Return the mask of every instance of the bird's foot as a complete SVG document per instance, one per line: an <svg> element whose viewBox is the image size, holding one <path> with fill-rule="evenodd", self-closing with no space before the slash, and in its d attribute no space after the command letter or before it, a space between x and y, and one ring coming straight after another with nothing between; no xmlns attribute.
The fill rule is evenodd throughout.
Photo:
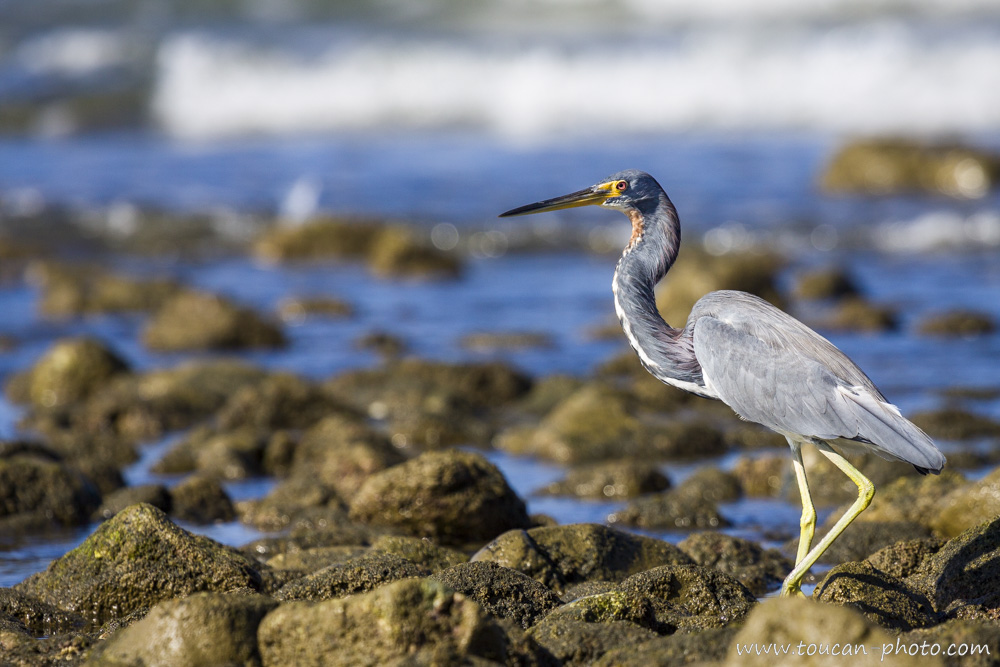
<svg viewBox="0 0 1000 667"><path fill-rule="evenodd" d="M786 579L782 586L780 594L781 597L806 597L801 588L801 584L800 580L792 581Z"/></svg>

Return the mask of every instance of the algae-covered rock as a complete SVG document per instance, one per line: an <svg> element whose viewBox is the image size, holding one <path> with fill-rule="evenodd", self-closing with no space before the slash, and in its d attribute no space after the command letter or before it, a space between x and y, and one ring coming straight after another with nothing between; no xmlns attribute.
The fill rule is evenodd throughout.
<svg viewBox="0 0 1000 667"><path fill-rule="evenodd" d="M711 628L699 631L681 632L648 640L637 645L627 645L606 653L594 663L595 667L649 667L653 665L715 664L721 662L725 659L729 646L739 629L736 625L722 628Z"/></svg>
<svg viewBox="0 0 1000 667"><path fill-rule="evenodd" d="M84 399L115 376L128 371L128 366L122 359L97 340L90 338L62 340L54 344L33 367L26 371L23 382L13 383L8 389L8 396L18 402L28 402L37 407L45 409L55 408ZM24 389L23 396L18 389Z"/></svg>
<svg viewBox="0 0 1000 667"><path fill-rule="evenodd" d="M963 606L976 605L992 610L1000 610L1000 591L995 584L1000 576L1000 518L993 518L949 540L942 548L922 562L919 569L906 581L912 588L928 597L937 611L950 613Z"/></svg>
<svg viewBox="0 0 1000 667"><path fill-rule="evenodd" d="M316 572L331 565L348 561L361 557L369 553L369 547L363 546L325 546L292 551L278 554L268 559L265 564L273 570L287 570L300 572L299 576Z"/></svg>
<svg viewBox="0 0 1000 667"><path fill-rule="evenodd" d="M970 337L990 334L996 331L997 325L991 316L983 312L966 310L953 310L942 313L929 315L920 321L917 328L918 332L923 335L945 337Z"/></svg>
<svg viewBox="0 0 1000 667"><path fill-rule="evenodd" d="M153 466L151 471L162 474L179 474L196 471L208 476L224 479L241 479L262 474L264 453L267 442L264 432L253 427L246 426L232 430L223 430L209 426L202 426L194 429L169 449Z"/></svg>
<svg viewBox="0 0 1000 667"><path fill-rule="evenodd" d="M1000 627L995 623L957 619L952 619L933 627L913 630L902 634L899 639L900 645L909 647L915 644L919 647L936 645L940 647L941 658L945 667L988 667L996 664L997 658L1000 653ZM953 651L955 655L947 655L949 647L954 647Z"/></svg>
<svg viewBox="0 0 1000 667"><path fill-rule="evenodd" d="M22 625L25 631L37 637L49 636L83 630L86 624L82 617L71 611L67 611L11 588L0 588L0 619L9 619Z"/></svg>
<svg viewBox="0 0 1000 667"><path fill-rule="evenodd" d="M0 527L8 526L3 532L11 531L13 527L12 521L22 522L29 516L36 517L39 525L53 525L74 526L86 523L100 504L101 498L97 488L85 477L70 467L62 463L28 455L15 455L0 458Z"/></svg>
<svg viewBox="0 0 1000 667"><path fill-rule="evenodd" d="M282 331L273 323L263 319L251 310L237 306L228 300L217 295L197 292L182 292L169 300L154 314L143 333L143 341L150 349L164 351L198 350L202 349L219 350L259 347L282 347L286 342Z"/></svg>
<svg viewBox="0 0 1000 667"><path fill-rule="evenodd" d="M768 456L759 457L741 457L733 467L732 474L738 479L741 489L745 495L752 497L780 497L786 484L786 478L792 474L788 456Z"/></svg>
<svg viewBox="0 0 1000 667"><path fill-rule="evenodd" d="M921 539L900 541L885 547L868 556L866 560L879 570L891 576L902 579L909 577L918 571L926 559L940 550L945 543L943 539L931 537Z"/></svg>
<svg viewBox="0 0 1000 667"><path fill-rule="evenodd" d="M692 565L668 565L654 568L631 576L619 584L619 590L628 593L645 595L652 600L657 618L662 623L678 628L699 628L720 627L734 622L740 623L757 602L753 594L734 578L715 569Z"/></svg>
<svg viewBox="0 0 1000 667"><path fill-rule="evenodd" d="M912 415L911 420L933 438L948 440L961 440L984 437L1000 437L1000 422L959 408L944 408L939 410L922 412Z"/></svg>
<svg viewBox="0 0 1000 667"><path fill-rule="evenodd" d="M821 187L828 192L847 192L884 195L916 191L926 191L964 198L980 198L1000 180L1000 157L981 150L955 143L931 143L902 138L875 138L850 141L837 151L825 168L820 179Z"/></svg>
<svg viewBox="0 0 1000 667"><path fill-rule="evenodd" d="M49 262L36 262L29 266L26 273L29 281L42 289L38 307L45 316L54 318L75 317L87 314L112 314L130 312L147 312L157 309L168 299L183 290L180 285L168 279L139 279L106 272L98 268L62 265Z"/></svg>
<svg viewBox="0 0 1000 667"><path fill-rule="evenodd" d="M565 478L542 488L539 493L551 495L568 495L586 498L609 499L630 498L667 489L670 485L669 479L651 462L632 460L623 460L578 466L570 469Z"/></svg>
<svg viewBox="0 0 1000 667"><path fill-rule="evenodd" d="M959 487L937 501L937 512L924 515L936 532L945 537L954 537L984 522L1000 516L1000 468L997 468L981 480Z"/></svg>
<svg viewBox="0 0 1000 667"><path fill-rule="evenodd" d="M849 606L857 610L872 622L891 630L903 631L930 626L937 622L937 615L926 597L911 590L904 581L877 569L870 561L845 563L832 569L815 589L813 598L823 602Z"/></svg>
<svg viewBox="0 0 1000 667"><path fill-rule="evenodd" d="M557 592L575 584L588 581L620 581L636 573L662 565L693 564L692 560L678 548L662 540L622 532L596 524L575 524L571 525L534 528L526 531L518 530L505 533L473 555L472 562L491 561L522 572Z"/></svg>
<svg viewBox="0 0 1000 667"><path fill-rule="evenodd" d="M359 557L331 565L289 583L277 592L274 597L279 600L324 600L366 592L400 579L419 577L424 577L431 574L430 570L400 556L385 552L370 552Z"/></svg>
<svg viewBox="0 0 1000 667"><path fill-rule="evenodd" d="M529 527L530 523L523 501L516 495L498 469L479 454L455 450L425 453L413 460L376 473L368 478L351 501L351 516L357 520L379 526L391 526L411 535L431 537L447 544L460 544L488 540L510 529Z"/></svg>
<svg viewBox="0 0 1000 667"><path fill-rule="evenodd" d="M858 517L859 521L905 522L919 523L929 527L934 527L933 522L942 500L958 489L965 487L968 483L962 474L953 470L945 469L940 475L910 476L897 479L886 485L879 486L875 497L870 507ZM989 517L984 516L979 520L967 525L963 530Z"/></svg>
<svg viewBox="0 0 1000 667"><path fill-rule="evenodd" d="M462 264L457 254L440 250L419 236L412 230L398 226L389 226L382 231L370 248L367 259L370 268L377 275L388 277L434 278L457 278L462 273Z"/></svg>
<svg viewBox="0 0 1000 667"><path fill-rule="evenodd" d="M458 342L461 347L470 351L484 353L505 350L515 350L535 348L554 348L554 341L549 334L542 332L518 331L508 331L506 332L475 332L464 335Z"/></svg>
<svg viewBox="0 0 1000 667"><path fill-rule="evenodd" d="M231 521L237 517L231 500L221 484L214 478L196 475L188 478L171 489L171 499L172 515L177 519L198 524Z"/></svg>
<svg viewBox="0 0 1000 667"><path fill-rule="evenodd" d="M469 557L462 552L435 544L427 538L421 538L393 535L384 535L375 540L371 546L372 552L383 552L402 557L433 572L438 572L469 561Z"/></svg>
<svg viewBox="0 0 1000 667"><path fill-rule="evenodd" d="M295 226L276 226L263 233L255 242L254 249L257 256L268 261L309 260L328 258L357 258L366 255L382 230L381 226L370 222L336 218L326 218Z"/></svg>
<svg viewBox="0 0 1000 667"><path fill-rule="evenodd" d="M328 394L318 386L294 375L286 373L277 373L256 384L244 387L233 394L218 413L218 427L226 430L249 426L263 430L308 428L327 416L340 413L353 414L345 405Z"/></svg>
<svg viewBox="0 0 1000 667"><path fill-rule="evenodd" d="M832 667L846 663L861 664L884 664L900 666L928 664L906 656L885 654L883 659L882 646L895 645L895 638L854 610L843 606L823 604L797 596L766 599L751 611L742 628L731 641L725 665L734 667L755 666L768 667L785 662L799 665ZM774 653L775 648L780 652L777 662ZM765 654L764 647L771 648Z"/></svg>
<svg viewBox="0 0 1000 667"><path fill-rule="evenodd" d="M342 300L328 297L315 296L313 297L302 297L286 299L279 304L278 313L283 321L293 324L301 324L311 317L332 318L341 318L348 317L354 314L354 308L348 303Z"/></svg>
<svg viewBox="0 0 1000 667"><path fill-rule="evenodd" d="M432 580L410 579L387 585L366 594L316 603L296 602L283 604L265 617L258 630L258 644L264 666L307 665L376 666L406 662L413 664L460 664L476 661L504 662L507 652L507 639L505 633L476 602Z"/></svg>
<svg viewBox="0 0 1000 667"><path fill-rule="evenodd" d="M262 530L275 531L285 529L297 522L319 520L333 525L348 520L346 506L334 489L309 475L293 475L275 486L269 494L263 498L240 502L237 506L241 521ZM338 518L342 521L330 520Z"/></svg>
<svg viewBox="0 0 1000 667"><path fill-rule="evenodd" d="M601 623L627 622L653 631L659 634L668 634L676 631L676 626L658 619L653 601L641 593L616 589L580 597L553 610L545 616L540 625L546 628L553 628L568 622Z"/></svg>
<svg viewBox="0 0 1000 667"><path fill-rule="evenodd" d="M848 561L862 560L883 548L901 541L915 540L930 537L930 531L920 524L904 521L895 522L883 521L853 521L822 555L819 562L823 563L838 564ZM816 532L813 544L824 537L846 509L842 509L834 512L826 522ZM790 554L796 551L798 541L796 537L784 546Z"/></svg>
<svg viewBox="0 0 1000 667"><path fill-rule="evenodd" d="M709 531L694 533L678 544L680 549L689 555L698 565L719 570L737 579L752 593L759 596L779 586L783 580L792 569L793 563L775 549L764 549L753 541L716 532Z"/></svg>
<svg viewBox="0 0 1000 667"><path fill-rule="evenodd" d="M581 667L592 664L613 649L642 643L658 636L654 631L640 626L629 621L589 622L570 617L557 617L550 620L544 619L531 629L528 634L546 651L555 659L556 664Z"/></svg>
<svg viewBox="0 0 1000 667"><path fill-rule="evenodd" d="M522 573L487 560L459 564L437 573L431 577L455 591L463 594L476 601L488 612L498 618L510 620L527 630L541 618L561 604L559 597L544 585Z"/></svg>
<svg viewBox="0 0 1000 667"><path fill-rule="evenodd" d="M201 591L229 591L244 588L259 590L261 578L253 563L238 552L204 537L193 535L173 524L161 510L139 503L122 511L101 525L80 546L53 562L45 572L34 575L14 588L20 592L67 610L75 611L91 622L100 624L162 601Z"/></svg>
<svg viewBox="0 0 1000 667"><path fill-rule="evenodd" d="M845 270L839 267L827 267L809 271L799 275L794 288L795 296L802 299L836 299L860 295L860 291L855 282Z"/></svg>
<svg viewBox="0 0 1000 667"><path fill-rule="evenodd" d="M588 384L563 400L535 427L518 427L507 430L496 439L496 447L512 453L537 456L562 463L585 463L625 457L646 458L696 458L719 454L726 448L721 432L703 423L683 421L656 424L643 421L635 409L633 398L627 393L602 384Z"/></svg>
<svg viewBox="0 0 1000 667"><path fill-rule="evenodd" d="M732 500L739 491L734 478L719 470L717 475L704 468L704 474L692 476L678 487L667 492L641 497L633 500L623 509L613 513L608 520L613 523L620 522L629 525L650 529L689 530L698 529L711 529L728 526L729 522L718 512L716 503L720 500Z"/></svg>
<svg viewBox="0 0 1000 667"><path fill-rule="evenodd" d="M88 664L129 666L140 664L149 667L179 665L261 665L257 644L257 628L266 614L277 606L277 602L263 595L232 594L202 592L178 599L164 601L153 607L143 619L118 632L90 656Z"/></svg>
<svg viewBox="0 0 1000 667"><path fill-rule="evenodd" d="M846 298L840 301L834 306L830 315L821 322L821 327L836 331L853 331L871 333L883 332L896 330L899 325L895 310L889 307L874 304L860 297L855 296Z"/></svg>
<svg viewBox="0 0 1000 667"><path fill-rule="evenodd" d="M144 484L120 489L105 497L101 505L94 514L95 518L101 520L109 519L129 506L139 503L146 503L169 514L172 506L172 502L170 494L166 487L160 484Z"/></svg>

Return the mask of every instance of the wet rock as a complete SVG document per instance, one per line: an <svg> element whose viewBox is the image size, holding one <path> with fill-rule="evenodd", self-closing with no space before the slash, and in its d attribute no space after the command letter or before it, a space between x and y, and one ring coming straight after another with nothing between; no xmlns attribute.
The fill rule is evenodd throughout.
<svg viewBox="0 0 1000 667"><path fill-rule="evenodd" d="M997 330L996 322L988 314L976 311L962 310L953 310L947 312L926 316L918 325L918 333L929 336L952 337L970 337L991 334Z"/></svg>
<svg viewBox="0 0 1000 667"><path fill-rule="evenodd" d="M534 416L544 416L557 405L584 385L584 381L578 378L564 375L555 375L542 378L535 382L530 391L518 403L517 408Z"/></svg>
<svg viewBox="0 0 1000 667"><path fill-rule="evenodd" d="M840 301L835 305L831 314L819 324L824 328L836 331L852 331L874 333L898 330L898 319L895 312L892 308L871 303L859 297L850 297Z"/></svg>
<svg viewBox="0 0 1000 667"><path fill-rule="evenodd" d="M194 292L183 292L168 300L153 316L143 332L143 343L151 349L161 351L204 350L220 350L262 347L282 347L285 343L285 337L276 325L263 319L251 310L237 306L225 298L213 294Z"/></svg>
<svg viewBox="0 0 1000 667"><path fill-rule="evenodd" d="M450 589L463 594L479 603L487 612L498 618L510 620L526 630L548 613L560 605L561 601L552 591L537 581L520 572L489 561L479 561L459 564L439 572L430 578L439 581Z"/></svg>
<svg viewBox="0 0 1000 667"><path fill-rule="evenodd" d="M44 316L57 318L74 317L90 314L113 314L129 312L150 312L157 309L167 300L181 291L181 286L173 281L165 279L142 280L105 272L98 268L62 265L49 262L37 262L28 267L27 279L42 289L38 307Z"/></svg>
<svg viewBox="0 0 1000 667"><path fill-rule="evenodd" d="M179 474L197 471L204 475L224 479L241 479L262 474L262 461L266 444L265 436L258 430L252 427L245 427L230 431L219 432L216 428L204 426L192 430L185 438L169 449L159 461L153 465L152 471L161 474Z"/></svg>
<svg viewBox="0 0 1000 667"><path fill-rule="evenodd" d="M399 358L409 347L407 343L402 337L383 331L371 331L357 338L353 343L354 347L361 350L369 350L386 359L394 360Z"/></svg>
<svg viewBox="0 0 1000 667"><path fill-rule="evenodd" d="M173 487L171 491L172 514L176 519L198 524L231 521L237 517L231 499L218 481L213 478L196 475L188 478Z"/></svg>
<svg viewBox="0 0 1000 667"><path fill-rule="evenodd" d="M699 532L689 536L678 545L680 549L690 556L699 566L716 569L735 578L755 595L761 596L770 590L777 588L793 567L793 562L774 549L764 549L753 541L716 532Z"/></svg>
<svg viewBox="0 0 1000 667"><path fill-rule="evenodd" d="M239 515L242 522L262 530L276 531L285 529L298 522L320 522L332 525L348 522L346 506L334 489L309 475L294 475L280 483L264 498L245 501L238 504Z"/></svg>
<svg viewBox="0 0 1000 667"><path fill-rule="evenodd" d="M404 660L415 663L460 664L477 660L503 662L507 651L506 634L477 603L435 581L412 579L393 583L366 594L316 603L296 602L283 604L266 616L258 629L258 644L264 665L373 665L396 664Z"/></svg>
<svg viewBox="0 0 1000 667"><path fill-rule="evenodd" d="M28 634L38 637L83 631L86 624L83 618L72 611L67 611L20 592L12 588L0 588L0 619L8 619L21 625Z"/></svg>
<svg viewBox="0 0 1000 667"><path fill-rule="evenodd" d="M113 665L260 665L260 659L257 644L257 629L262 620L278 603L263 595L212 593L196 593L188 597L160 602L143 619L118 632L90 656L88 664Z"/></svg>
<svg viewBox="0 0 1000 667"><path fill-rule="evenodd" d="M951 539L939 550L928 558L924 559L916 573L907 579L907 583L916 591L927 596L937 611L952 615L963 606L977 605L987 610L1000 610L1000 590L994 585L1000 575L1000 518L993 518Z"/></svg>
<svg viewBox="0 0 1000 667"><path fill-rule="evenodd" d="M868 561L846 563L832 569L814 591L813 598L822 602L852 607L874 623L890 630L903 631L935 625L938 617L927 598L909 589L904 581L879 570Z"/></svg>
<svg viewBox="0 0 1000 667"><path fill-rule="evenodd" d="M554 628L564 624L575 622L590 623L606 623L625 622L654 631L658 634L668 634L676 631L676 626L661 621L657 617L653 602L645 595L631 591L616 590L580 597L555 609L545 616L540 625L544 628Z"/></svg>
<svg viewBox="0 0 1000 667"><path fill-rule="evenodd" d="M357 258L366 256L381 231L381 226L369 222L344 219L321 219L309 223L292 226L279 226L269 229L256 240L253 250L257 256L268 261L311 260L329 258Z"/></svg>
<svg viewBox="0 0 1000 667"><path fill-rule="evenodd" d="M99 526L85 542L52 563L46 571L32 576L16 586L15 590L66 610L74 610L90 622L101 624L164 600L185 596L198 591L229 591L245 588L259 590L261 578L253 563L236 551L204 537L193 535L173 524L161 510L140 503L124 510Z"/></svg>
<svg viewBox="0 0 1000 667"><path fill-rule="evenodd" d="M876 648L895 643L895 639L855 610L843 606L823 604L805 598L790 597L766 599L750 612L743 627L731 641L725 665L730 666L770 666L777 663L772 653L758 655L752 648L773 645L789 648L789 653L797 651L794 658L796 664L812 666L828 666L841 665L864 656L860 660L874 661L872 656L884 657ZM920 663L908 657L885 654L884 664L901 667ZM837 655L831 655L831 648L837 643ZM826 650L820 654L820 646L825 646ZM831 629L835 629L835 637L830 635Z"/></svg>
<svg viewBox="0 0 1000 667"><path fill-rule="evenodd" d="M799 276L794 288L794 293L797 298L818 300L823 299L837 299L857 296L861 293L855 282L845 270L839 267L828 267L805 272Z"/></svg>
<svg viewBox="0 0 1000 667"><path fill-rule="evenodd" d="M240 551L260 563L266 562L281 554L292 555L313 549L331 547L366 547L386 532L353 522L347 517L346 512L328 511L324 512L309 513L291 523L291 527L286 535L262 537L240 547Z"/></svg>
<svg viewBox="0 0 1000 667"><path fill-rule="evenodd" d="M371 475L406 461L406 457L385 436L358 420L335 415L324 418L304 433L294 452L289 475L293 477L305 475L315 479L344 498L351 498Z"/></svg>
<svg viewBox="0 0 1000 667"><path fill-rule="evenodd" d="M679 488L667 492L634 499L623 509L615 512L608 517L609 523L617 523L649 529L688 530L726 527L730 524L718 511L716 504L687 489Z"/></svg>
<svg viewBox="0 0 1000 667"><path fill-rule="evenodd" d="M916 573L928 557L936 553L946 542L941 539L932 537L927 538L897 542L883 548L867 557L866 561L876 568L890 576L900 579L904 579Z"/></svg>
<svg viewBox="0 0 1000 667"><path fill-rule="evenodd" d="M445 544L457 544L486 541L510 529L525 528L531 525L523 502L512 490L500 471L479 454L455 450L425 453L412 460L377 473L368 478L350 502L351 518L378 526L390 526L411 535L433 538Z"/></svg>
<svg viewBox="0 0 1000 667"><path fill-rule="evenodd" d="M515 350L535 348L554 348L554 342L551 336L545 333L537 332L478 332L464 335L458 343L463 348L475 352L493 352L501 350Z"/></svg>
<svg viewBox="0 0 1000 667"><path fill-rule="evenodd" d="M39 526L73 526L88 523L91 514L100 505L101 499L98 490L89 480L65 464L26 455L15 455L7 458L0 458L0 526L6 534L14 528L15 523L24 523L28 517L35 517ZM33 520L27 523L37 523Z"/></svg>
<svg viewBox="0 0 1000 667"><path fill-rule="evenodd" d="M737 627L732 626L724 628L712 628L695 632L680 632L667 636L655 638L637 645L624 646L606 653L595 663L595 667L648 667L652 665L714 664L722 662L733 639L738 631Z"/></svg>
<svg viewBox="0 0 1000 667"><path fill-rule="evenodd" d="M819 508L855 502L858 496L858 487L838 468L815 448L808 446L802 448L802 456L813 502ZM874 484L876 489L875 499L872 504L878 503L880 490L900 478L911 478L916 479L921 477L912 466L900 462L883 459L872 453L845 453L846 458ZM791 502L800 502L800 491L791 470L791 463L786 463L789 478L784 488L786 498Z"/></svg>
<svg viewBox="0 0 1000 667"><path fill-rule="evenodd" d="M744 494L750 497L780 497L786 484L786 477L792 474L788 456L763 456L754 458L742 457L735 464L732 473L737 478Z"/></svg>
<svg viewBox="0 0 1000 667"><path fill-rule="evenodd" d="M942 499L958 489L966 486L967 482L962 474L946 468L940 475L910 476L897 479L886 485L878 487L875 497L870 507L858 517L858 521L913 522L934 528L934 519ZM966 526L976 525L977 521Z"/></svg>
<svg viewBox="0 0 1000 667"><path fill-rule="evenodd" d="M611 592L617 590L617 583L609 581L595 580L590 581L585 581L566 586L561 592L560 598L565 604L584 597Z"/></svg>
<svg viewBox="0 0 1000 667"><path fill-rule="evenodd" d="M725 437L727 448L745 450L783 450L787 445L787 441L783 436L756 424L745 422L740 422L726 430Z"/></svg>
<svg viewBox="0 0 1000 667"><path fill-rule="evenodd" d="M519 427L506 430L496 440L496 447L515 454L528 454L563 463L585 463L625 457L658 458L692 458L716 455L724 450L724 442L720 431L701 423L676 421L663 424L650 424L642 421L633 408L628 394L601 384L591 384L584 387L561 402L534 428Z"/></svg>
<svg viewBox="0 0 1000 667"><path fill-rule="evenodd" d="M543 488L538 493L550 495L568 495L586 498L607 499L632 498L643 494L662 491L670 487L670 481L653 463L631 460L618 461L580 466L570 469L566 477Z"/></svg>
<svg viewBox="0 0 1000 667"><path fill-rule="evenodd" d="M784 304L775 286L775 278L783 263L775 254L758 252L732 252L716 256L688 246L671 269L671 279L660 284L657 290L657 306L666 321L676 327L683 326L695 302L704 295L712 291L726 289L736 289L754 294L780 307Z"/></svg>
<svg viewBox="0 0 1000 667"><path fill-rule="evenodd" d="M331 565L291 582L275 593L274 597L280 601L301 600L324 600L367 592L386 584L406 578L425 577L431 573L429 569L418 565L407 559L387 552L370 552L359 557Z"/></svg>
<svg viewBox="0 0 1000 667"><path fill-rule="evenodd" d="M420 278L458 278L462 272L462 264L457 254L443 251L435 247L411 230L396 225L384 228L368 252L368 265L376 275L387 277Z"/></svg>
<svg viewBox="0 0 1000 667"><path fill-rule="evenodd" d="M330 546L326 547L319 547L278 554L266 561L267 566L273 570L292 570L300 572L300 576L316 572L334 564L342 563L359 558L369 553L369 547L361 546Z"/></svg>
<svg viewBox="0 0 1000 667"><path fill-rule="evenodd" d="M908 652L913 645L922 650L923 646L928 646L928 650L935 645L940 647L942 662L946 667L986 667L996 664L996 656L1000 654L1000 628L994 623L953 619L930 628L917 629L900 635L899 644L906 647ZM948 649L952 645L957 655L947 656Z"/></svg>
<svg viewBox="0 0 1000 667"><path fill-rule="evenodd" d="M677 487L678 491L695 496L706 502L730 502L739 499L742 495L742 490L738 478L734 475L713 466L704 466L696 469Z"/></svg>
<svg viewBox="0 0 1000 667"><path fill-rule="evenodd" d="M938 410L923 412L912 415L911 420L933 438L945 440L961 440L985 437L1000 437L1000 423L988 417L975 414L959 408L946 408Z"/></svg>
<svg viewBox="0 0 1000 667"><path fill-rule="evenodd" d="M852 192L881 195L920 191L927 191L965 198L983 197L996 184L1000 170L1000 159L984 151L954 143L930 143L901 138L877 138L851 141L839 149L824 170L820 180L821 186L826 192Z"/></svg>
<svg viewBox="0 0 1000 667"><path fill-rule="evenodd" d="M379 552L392 554L404 558L433 572L438 572L467 562L470 558L462 552L435 544L427 538L417 538L404 536L386 535L380 537L373 542L371 548L372 552Z"/></svg>
<svg viewBox="0 0 1000 667"><path fill-rule="evenodd" d="M327 297L303 297L287 299L279 304L278 311L279 315L284 322L295 325L301 324L311 317L331 318L343 318L353 316L354 308L348 303L344 301Z"/></svg>
<svg viewBox="0 0 1000 667"><path fill-rule="evenodd" d="M20 381L14 380L8 387L8 397L15 402L28 402L39 408L46 409L55 408L82 400L114 377L128 370L127 364L99 341L89 338L62 340L54 344L24 375Z"/></svg>
<svg viewBox="0 0 1000 667"><path fill-rule="evenodd" d="M694 565L673 565L658 567L633 575L620 583L619 590L628 593L644 595L653 601L656 617L661 623L677 628L695 628L702 629L742 622L756 603L753 594L734 578L718 570Z"/></svg>
<svg viewBox="0 0 1000 667"><path fill-rule="evenodd" d="M71 664L81 661L96 640L92 635L66 634L38 639L20 631L20 627L9 621L0 620L0 646L5 667L35 667L41 665L52 665Z"/></svg>
<svg viewBox="0 0 1000 667"><path fill-rule="evenodd" d="M247 426L266 431L278 429L304 429L333 414L357 414L329 395L319 387L294 375L286 373L277 373L266 378L263 382L241 388L227 402L218 414L218 424L221 429L227 430Z"/></svg>
<svg viewBox="0 0 1000 667"><path fill-rule="evenodd" d="M563 617L558 617L551 620L544 619L529 631L529 635L561 665L575 666L591 665L610 651L619 647L636 645L657 637L655 632L628 621L600 622L589 622Z"/></svg>
<svg viewBox="0 0 1000 667"><path fill-rule="evenodd" d="M166 487L160 484L146 484L121 489L107 496L93 516L98 520L107 520L126 508L137 503L145 503L169 514L172 507L172 502L170 494Z"/></svg>
<svg viewBox="0 0 1000 667"><path fill-rule="evenodd" d="M925 520L929 517L930 526L939 534L945 537L954 537L982 523L1000 515L1000 468L997 468L981 480L957 488L947 495L938 499L936 513L925 515Z"/></svg>
<svg viewBox="0 0 1000 667"><path fill-rule="evenodd" d="M662 540L621 532L597 524L575 524L563 526L545 527L506 532L472 556L472 562L491 561L519 571L549 587L558 593L575 584L590 581L605 581L618 582L638 572L662 565L692 564L691 559L676 547Z"/></svg>

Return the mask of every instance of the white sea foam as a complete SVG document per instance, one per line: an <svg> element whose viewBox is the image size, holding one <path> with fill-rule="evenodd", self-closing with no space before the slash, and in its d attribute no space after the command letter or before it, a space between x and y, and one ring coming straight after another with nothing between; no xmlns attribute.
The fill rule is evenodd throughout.
<svg viewBox="0 0 1000 667"><path fill-rule="evenodd" d="M638 132L704 127L741 128L810 128L850 132L990 130L1000 129L1000 41L987 31L928 38L898 23L857 25L820 32L813 30L759 31L720 29L680 32L669 40L578 46L476 44L470 40L405 41L374 37L356 39L307 58L286 50L266 49L202 34L182 34L167 39L160 49L153 110L163 127L179 136L204 137L245 133L276 133L363 128L472 126L525 137L569 131Z"/></svg>
<svg viewBox="0 0 1000 667"><path fill-rule="evenodd" d="M993 211L982 211L966 216L953 211L935 211L920 216L912 220L883 223L876 228L874 236L877 246L884 251L920 252L943 249L983 248L1000 247L1000 213Z"/></svg>
<svg viewBox="0 0 1000 667"><path fill-rule="evenodd" d="M108 29L74 28L63 28L42 34L19 45L15 53L16 59L27 69L39 72L80 76L110 67L125 65L135 55L133 45L125 33Z"/></svg>

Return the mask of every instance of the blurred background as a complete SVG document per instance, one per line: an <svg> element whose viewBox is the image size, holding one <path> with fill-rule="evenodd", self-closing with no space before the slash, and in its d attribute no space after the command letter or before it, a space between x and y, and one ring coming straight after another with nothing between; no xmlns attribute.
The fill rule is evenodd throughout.
<svg viewBox="0 0 1000 667"><path fill-rule="evenodd" d="M156 299L110 308L89 300L92 277L108 272L134 280L166 280L224 297L279 322L288 344L236 353L253 363L318 380L374 364L395 351L443 361L505 360L535 379L558 373L584 376L625 350L613 316L609 279L630 229L618 215L595 208L501 222L495 215L515 206L579 189L623 168L641 168L658 178L679 209L693 273L674 277L699 293L722 286L763 292L826 334L864 368L905 414L956 407L988 420L1000 420L1000 7L995 0L654 1L265 0L7 0L0 5L0 381L25 370L60 338L88 335L101 340L138 372L174 365L189 353L154 343L146 328ZM394 254L323 247L322 222L340 236L355 221L401 230L409 245ZM20 542L0 556L7 583L21 580L94 529L88 523L60 542ZM798 528L793 504L729 507L729 520L750 537ZM563 520L602 520L620 504L536 498L528 506ZM528 495L562 470L496 454L518 492ZM148 470L170 443L161 442L125 471L129 484L177 480ZM25 408L6 398L0 405L0 436L23 437ZM978 435L966 472L980 476L993 459L997 436ZM718 258L767 257L749 274L710 269ZM235 500L261 496L274 482L259 478L226 487ZM663 297L671 324L682 325L686 296ZM234 522L212 528L237 544L255 534Z"/></svg>

